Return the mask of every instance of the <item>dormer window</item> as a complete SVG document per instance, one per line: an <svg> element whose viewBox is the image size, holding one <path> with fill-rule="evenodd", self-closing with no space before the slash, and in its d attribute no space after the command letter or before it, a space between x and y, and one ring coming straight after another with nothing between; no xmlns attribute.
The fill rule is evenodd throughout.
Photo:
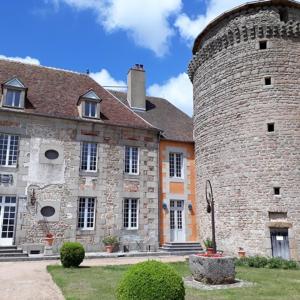
<svg viewBox="0 0 300 300"><path fill-rule="evenodd" d="M84 101L84 111L83 116L86 117L93 118L97 118L97 103L92 102L88 101Z"/></svg>
<svg viewBox="0 0 300 300"><path fill-rule="evenodd" d="M80 97L78 101L78 105L80 115L84 118L88 118L99 119L100 117L100 104L101 100L92 89L85 94Z"/></svg>
<svg viewBox="0 0 300 300"><path fill-rule="evenodd" d="M26 88L25 87L17 78L13 78L2 85L3 96L2 99L2 105L3 107L14 108L24 108L24 104Z"/></svg>

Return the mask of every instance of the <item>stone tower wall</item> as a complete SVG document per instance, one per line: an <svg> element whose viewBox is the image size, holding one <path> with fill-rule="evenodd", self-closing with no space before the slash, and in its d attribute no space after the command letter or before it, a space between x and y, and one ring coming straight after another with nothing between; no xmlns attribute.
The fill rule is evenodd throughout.
<svg viewBox="0 0 300 300"><path fill-rule="evenodd" d="M194 56L189 66L189 75L194 85L194 132L196 152L198 208L198 218L200 222L200 238L204 239L211 236L210 217L206 212L205 181L211 179L216 205L216 225L218 248L236 254L239 247L243 247L249 255L272 255L270 236L270 228L288 228L291 258L300 259L300 8L276 5L271 1L267 1L268 5L257 4L235 12L214 23L194 49ZM280 12L283 8L287 9L288 21L280 21ZM267 49L259 49L259 41L267 41ZM275 132L268 132L267 123L274 123ZM271 77L271 85L265 85L265 77ZM274 187L280 187L280 196L274 194Z"/></svg>

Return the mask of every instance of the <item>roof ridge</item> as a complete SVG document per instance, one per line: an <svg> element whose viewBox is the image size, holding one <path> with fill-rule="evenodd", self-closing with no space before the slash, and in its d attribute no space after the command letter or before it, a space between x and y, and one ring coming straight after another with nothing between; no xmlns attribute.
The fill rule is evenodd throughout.
<svg viewBox="0 0 300 300"><path fill-rule="evenodd" d="M37 64L28 62L20 61L9 58L5 58L1 57L0 60L4 61L13 62L19 64L28 65L45 69L53 70L58 71L75 74L77 75L81 75L91 77L87 75L88 74L78 72L76 71L68 70L60 68L53 67L41 65L42 64Z"/></svg>

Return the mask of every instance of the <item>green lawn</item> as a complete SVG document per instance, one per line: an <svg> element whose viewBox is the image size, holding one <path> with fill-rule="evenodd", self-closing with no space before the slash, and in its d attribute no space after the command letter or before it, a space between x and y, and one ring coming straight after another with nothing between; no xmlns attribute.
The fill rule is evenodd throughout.
<svg viewBox="0 0 300 300"><path fill-rule="evenodd" d="M215 291L201 291L193 289L186 289L186 300L219 300L223 299L250 300L277 300L300 300L300 270L294 270L259 269L243 267L237 267L237 278L257 283L254 287L241 288ZM54 280L61 289L66 299L70 300L81 299L94 300L92 299L110 300L115 299L114 292L118 282L129 266L116 266L98 267L71 269L65 269L59 266L48 266L48 270L51 274ZM190 274L187 263L172 263L171 265L176 269L181 276L186 276Z"/></svg>

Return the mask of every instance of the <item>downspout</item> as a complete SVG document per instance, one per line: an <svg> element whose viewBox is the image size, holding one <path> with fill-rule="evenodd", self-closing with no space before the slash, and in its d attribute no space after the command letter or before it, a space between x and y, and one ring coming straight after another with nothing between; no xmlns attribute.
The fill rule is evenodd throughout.
<svg viewBox="0 0 300 300"><path fill-rule="evenodd" d="M161 180L160 175L161 175L160 164L160 143L162 132L163 131L159 131L158 136L158 154L157 158L158 172L158 247L160 247L163 245L160 245L161 229L160 231L161 225L161 218L160 220L161 211L160 213L161 207L160 203L161 189L161 183L160 185Z"/></svg>

